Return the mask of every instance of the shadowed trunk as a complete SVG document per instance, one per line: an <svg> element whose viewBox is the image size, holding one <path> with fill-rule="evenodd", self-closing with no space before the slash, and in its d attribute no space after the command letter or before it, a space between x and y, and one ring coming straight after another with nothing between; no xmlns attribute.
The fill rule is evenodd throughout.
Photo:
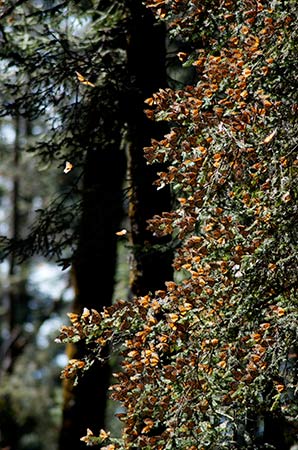
<svg viewBox="0 0 298 450"><path fill-rule="evenodd" d="M132 87L131 96L129 100L129 139L130 143L128 147L128 177L131 188L130 193L129 218L131 225L131 241L133 252L133 264L130 283L131 292L135 295L142 295L163 288L165 281L172 279L172 253L169 249L162 252L157 249L156 245L166 244L167 240L153 237L151 232L147 232L147 220L162 212L170 210L170 192L168 188L157 191L153 183L157 178L157 173L164 169L159 165L150 166L146 164L143 148L149 146L152 138L161 138L166 131L165 126L149 120L144 113L144 100L157 90L166 86L165 41L165 32L164 27L155 23L152 13L145 8L140 1L129 2L131 15L130 32L130 39L128 49L128 66Z"/></svg>
<svg viewBox="0 0 298 450"><path fill-rule="evenodd" d="M116 261L116 237L115 233L119 228L122 215L122 182L125 165L122 154L117 146L111 145L104 148L88 151L85 164L83 210L81 222L79 242L73 265L73 273L76 295L73 310L81 314L84 307L99 310L111 304L114 286L114 280ZM82 378L76 387L71 380L64 380L64 396L63 423L60 438L60 450L78 450L85 449L86 445L79 439L86 434L86 428L96 431L104 427L106 399L110 373L108 364L102 366L95 363ZM86 354L86 350L80 345L68 345L67 351L69 358L81 358Z"/></svg>

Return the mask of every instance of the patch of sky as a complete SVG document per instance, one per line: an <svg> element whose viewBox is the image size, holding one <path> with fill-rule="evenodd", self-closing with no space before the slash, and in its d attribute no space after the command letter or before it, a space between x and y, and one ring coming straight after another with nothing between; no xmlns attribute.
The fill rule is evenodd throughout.
<svg viewBox="0 0 298 450"><path fill-rule="evenodd" d="M69 270L62 271L56 264L41 260L33 265L28 280L31 292L35 291L39 293L39 297L43 297L43 303L46 302L50 307L52 303L58 299L63 299L63 302L72 302L74 297L73 288L69 284ZM48 349L52 345L55 338L58 334L61 327L65 321L65 316L60 316L54 312L47 320L45 320L39 328L36 337L36 343L39 349ZM62 368L67 364L67 357L63 354L59 353L55 358L55 365ZM40 308L40 302L36 299L35 304L30 304L30 309ZM34 295L32 299L36 298Z"/></svg>
<svg viewBox="0 0 298 450"><path fill-rule="evenodd" d="M38 136L38 135L42 134L42 133L44 130L45 129L41 126L37 124L34 124L31 131L34 136Z"/></svg>
<svg viewBox="0 0 298 450"><path fill-rule="evenodd" d="M40 261L35 264L33 270L32 270L28 280L31 287L40 292L43 296L53 298L51 299L56 299L61 297L63 292L66 288L68 281L68 271L66 270L62 272L55 264L49 263L45 261Z"/></svg>
<svg viewBox="0 0 298 450"><path fill-rule="evenodd" d="M32 201L32 210L35 211L41 209L43 206L43 200L41 196L35 196Z"/></svg>
<svg viewBox="0 0 298 450"><path fill-rule="evenodd" d="M1 125L0 136L1 141L5 144L9 144L10 145L14 143L15 141L16 134L14 125L11 123L5 123Z"/></svg>
<svg viewBox="0 0 298 450"><path fill-rule="evenodd" d="M6 178L0 175L0 234L4 236L9 236L10 232L9 216L10 210L10 199L8 195L5 195L5 191L6 191L10 192L12 188L12 180L8 178Z"/></svg>
<svg viewBox="0 0 298 450"><path fill-rule="evenodd" d="M63 368L68 364L68 359L69 359L65 353L58 353L55 358L55 362L58 367Z"/></svg>
<svg viewBox="0 0 298 450"><path fill-rule="evenodd" d="M43 323L39 329L36 339L37 344L39 348L43 348L44 349L49 347L53 342L53 336L56 336L58 333L58 331L62 325L62 321L60 317L56 316L54 316Z"/></svg>
<svg viewBox="0 0 298 450"><path fill-rule="evenodd" d="M68 34L70 38L76 37L83 38L85 34L86 34L91 23L91 18L85 17L77 17L73 15L70 15L60 22L60 30Z"/></svg>
<svg viewBox="0 0 298 450"><path fill-rule="evenodd" d="M9 232L9 228L10 228L8 224L6 222L2 222L1 224L0 222L0 235L7 236ZM3 219L2 211L0 209L0 221L4 220Z"/></svg>

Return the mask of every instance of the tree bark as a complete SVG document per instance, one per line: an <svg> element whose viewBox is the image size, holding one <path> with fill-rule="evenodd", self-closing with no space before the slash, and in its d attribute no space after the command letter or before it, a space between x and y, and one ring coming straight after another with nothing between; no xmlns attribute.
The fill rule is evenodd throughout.
<svg viewBox="0 0 298 450"><path fill-rule="evenodd" d="M100 310L105 306L110 305L112 300L116 262L116 232L119 228L122 215L122 183L125 166L122 154L117 145L88 151L86 158L85 167L83 208L78 246L73 265L73 273L76 295L73 308L74 312L81 313L84 308ZM86 434L87 427L96 431L104 427L107 391L109 382L110 372L108 364L100 365L95 363L82 378L77 386L73 386L71 379L64 382L64 397L63 420L59 446L60 450L84 450L86 445L79 439ZM69 358L81 359L86 353L86 349L81 345L71 344L67 350Z"/></svg>
<svg viewBox="0 0 298 450"><path fill-rule="evenodd" d="M131 289L133 294L140 294L162 288L165 281L172 278L172 255L168 252L161 253L154 250L154 243L162 244L162 240L154 238L146 229L148 219L164 210L170 209L170 194L168 190L158 191L152 185L160 168L147 166L143 151L144 146L149 145L151 137L162 137L164 128L148 120L144 113L144 99L157 89L166 85L165 59L165 38L163 29L154 25L153 15L144 8L141 1L129 2L131 17L129 34L128 57L128 70L130 78L129 96L124 105L124 111L128 126L128 136L129 182L132 187L131 191L129 213L132 231L131 236L136 270L133 271ZM88 150L85 169L83 210L78 248L74 260L73 269L76 291L74 312L82 312L84 307L98 309L111 303L113 291L116 260L116 233L119 229L121 220L121 203L123 171L125 166L119 142L103 149ZM63 420L59 446L60 450L84 450L86 445L79 441L88 428L95 432L104 427L106 396L110 373L108 365L100 367L96 365L91 368L75 387L67 379L64 385L64 397ZM87 351L80 346L72 345L68 349L68 357L80 359ZM90 130L94 125L96 114L91 107L89 124ZM113 136L115 142L119 141L117 137Z"/></svg>
<svg viewBox="0 0 298 450"><path fill-rule="evenodd" d="M159 191L152 184L157 178L157 173L164 169L159 165L149 166L145 160L143 148L149 146L152 138L161 138L166 131L165 126L149 120L144 113L144 100L160 88L166 87L167 83L166 68L165 31L164 27L155 23L152 13L143 6L141 1L131 1L129 4L131 16L128 51L128 66L131 82L131 91L129 100L128 119L129 136L128 157L128 178L130 185L129 219L131 224L132 264L130 287L133 295L142 295L164 287L164 282L172 279L172 252L169 250L161 252L156 249L155 245L166 244L167 240L154 237L147 229L147 220L160 213L169 210L171 203L170 191L167 187Z"/></svg>

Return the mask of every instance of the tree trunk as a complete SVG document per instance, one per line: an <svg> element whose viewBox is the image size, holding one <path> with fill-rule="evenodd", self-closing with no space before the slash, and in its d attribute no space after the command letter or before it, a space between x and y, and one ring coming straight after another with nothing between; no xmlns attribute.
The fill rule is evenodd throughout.
<svg viewBox="0 0 298 450"><path fill-rule="evenodd" d="M73 310L81 314L84 307L99 310L111 304L113 292L116 261L116 232L119 228L122 212L122 183L125 166L123 158L117 145L100 149L88 151L85 164L83 209L81 222L79 242L73 265L73 273L76 295ZM85 449L86 445L79 439L86 434L87 428L97 431L104 426L107 390L109 382L110 371L108 364L101 366L95 363L82 378L76 387L69 380L64 382L64 397L63 422L60 437L60 450L68 449L77 450ZM69 345L67 350L69 358L81 358L86 354L86 350L80 345Z"/></svg>
<svg viewBox="0 0 298 450"><path fill-rule="evenodd" d="M166 87L165 40L165 32L164 27L155 23L152 13L143 6L141 1L133 1L129 3L131 15L130 38L128 49L128 67L131 80L131 95L129 99L128 123L129 133L128 160L128 178L130 185L130 192L129 217L131 225L131 238L133 262L130 284L132 295L142 295L164 287L164 282L172 279L172 252L168 250L161 252L156 249L155 245L161 245L166 243L165 239L155 238L147 229L147 220L160 213L170 209L170 192L168 187L158 191L153 184L157 177L157 173L163 169L157 165L151 166L147 165L144 155L143 147L149 146L152 138L161 138L165 132L165 126L149 120L144 113L144 100L160 88Z"/></svg>
<svg viewBox="0 0 298 450"><path fill-rule="evenodd" d="M152 185L160 168L150 167L146 164L143 152L143 147L150 144L150 138L162 136L164 129L146 118L144 112L144 99L166 83L164 39L164 31L159 27L155 27L152 15L146 10L140 1L130 2L131 18L130 41L128 51L128 67L131 85L130 96L125 103L125 111L129 133L129 182L132 186L129 212L131 223L134 258L137 268L133 273L131 288L133 294L139 294L164 287L164 281L172 278L171 254L167 252L162 253L155 251L152 245L162 243L161 239L156 240L146 229L146 221L154 215L168 209L170 204L170 194L168 190L158 191ZM113 291L116 260L116 233L119 229L121 220L121 193L124 164L120 150L120 138L113 136L117 144L95 151L90 149L87 153L84 186L84 200L79 242L73 266L76 291L74 312L82 312L83 307L99 309L111 303ZM96 365L91 368L75 387L67 380L64 385L63 425L60 437L60 450L84 450L86 445L79 441L89 427L94 433L104 426L106 396L110 373L108 365L100 367ZM86 352L81 346L70 345L68 349L68 357L80 359ZM89 128L93 128L96 112L90 113ZM104 134L107 129L105 124Z"/></svg>

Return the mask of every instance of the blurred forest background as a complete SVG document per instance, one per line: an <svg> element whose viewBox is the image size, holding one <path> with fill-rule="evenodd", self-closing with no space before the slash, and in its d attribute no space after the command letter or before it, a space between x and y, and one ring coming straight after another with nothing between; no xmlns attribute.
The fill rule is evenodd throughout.
<svg viewBox="0 0 298 450"><path fill-rule="evenodd" d="M105 278L106 255L96 253L93 235L87 252L94 252L88 267L95 264L83 283L91 283L90 294L95 297L103 280L108 284L105 302L112 302L112 296L126 296L128 287L128 246L115 235L124 219L125 192L121 191L125 178L124 149L119 150L119 141L124 133L119 122L119 90L123 81L124 43L124 7L118 2L62 2L46 1L1 2L0 18L1 88L0 150L1 154L0 189L0 210L2 243L0 327L0 447L10 449L57 449L62 425L63 395L60 373L68 360L64 347L54 342L59 329L67 319L66 313L74 309L75 290L69 267L73 261L73 252L78 246L82 209L82 193L85 188L83 178L85 153L97 153L100 147L105 154L89 163L89 169L95 163L96 176L102 184L89 190L98 189L97 195L116 197L117 204L106 204L107 198L101 201L103 219L96 216L96 205L89 206L89 214L95 215L93 233L102 233L102 227L109 227L111 220L117 221L109 233L114 242L105 251L110 251L114 260L117 245L118 260L115 291L113 286L114 262L110 268L112 280ZM88 78L100 79L98 88L81 83L78 77L81 71ZM117 159L107 154L111 145L115 148L123 167L117 169ZM64 170L67 161L71 161L73 168L71 174Z"/></svg>

